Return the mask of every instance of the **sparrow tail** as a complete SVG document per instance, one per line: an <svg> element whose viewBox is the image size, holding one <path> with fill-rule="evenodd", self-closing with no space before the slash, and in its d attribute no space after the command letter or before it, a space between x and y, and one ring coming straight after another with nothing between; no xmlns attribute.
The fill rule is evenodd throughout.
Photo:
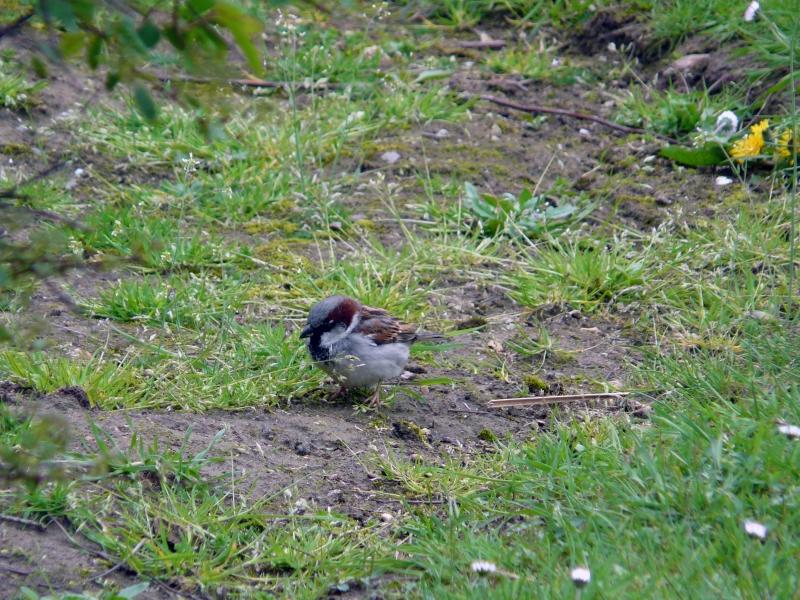
<svg viewBox="0 0 800 600"><path fill-rule="evenodd" d="M443 340L446 338L441 334L429 332L416 332L414 340L415 342L424 341L438 341Z"/></svg>

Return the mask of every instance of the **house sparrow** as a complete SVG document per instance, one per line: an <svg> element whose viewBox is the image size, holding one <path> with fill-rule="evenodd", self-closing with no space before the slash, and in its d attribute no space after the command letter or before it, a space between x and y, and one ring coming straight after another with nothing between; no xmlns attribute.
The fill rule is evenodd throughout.
<svg viewBox="0 0 800 600"><path fill-rule="evenodd" d="M414 327L401 322L382 309L369 307L352 298L344 296L331 296L313 306L309 313L306 326L300 334L300 338L308 338L308 348L311 356L321 368L340 382L341 386L340 394L350 388L377 388L370 399L370 406L377 406L380 402L380 382L400 375L408 361L411 343L421 340L442 339L441 335L416 331Z"/></svg>

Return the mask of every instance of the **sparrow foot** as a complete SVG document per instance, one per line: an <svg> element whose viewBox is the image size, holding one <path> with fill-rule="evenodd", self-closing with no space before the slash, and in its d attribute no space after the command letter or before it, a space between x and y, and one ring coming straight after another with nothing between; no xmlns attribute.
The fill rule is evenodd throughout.
<svg viewBox="0 0 800 600"><path fill-rule="evenodd" d="M374 408L378 408L381 404L381 386L379 385L376 389L374 393L370 397L368 403L370 407Z"/></svg>

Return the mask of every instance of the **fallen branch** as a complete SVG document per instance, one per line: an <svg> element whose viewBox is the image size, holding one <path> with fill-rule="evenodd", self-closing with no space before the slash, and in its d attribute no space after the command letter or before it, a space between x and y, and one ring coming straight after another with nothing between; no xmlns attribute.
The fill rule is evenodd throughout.
<svg viewBox="0 0 800 600"><path fill-rule="evenodd" d="M504 40L490 39L485 40L467 41L462 41L458 43L459 47L467 49L501 49L506 46L506 42Z"/></svg>
<svg viewBox="0 0 800 600"><path fill-rule="evenodd" d="M489 408L500 408L520 406L529 406L590 400L603 399L617 399L629 395L631 392L611 392L607 393L590 393L559 395L539 396L515 398L495 399L488 402Z"/></svg>
<svg viewBox="0 0 800 600"><path fill-rule="evenodd" d="M640 128L631 127L612 122L599 116L563 109L548 107L537 105L529 105L521 104L491 95L482 95L478 97L485 101L516 110L533 114L551 114L556 115L594 122L611 129L625 133L642 134L648 134L669 142L675 144L680 142L668 136Z"/></svg>
<svg viewBox="0 0 800 600"><path fill-rule="evenodd" d="M1 520L17 524L42 530L46 529L46 526L41 523L37 521L32 520L5 514L6 513L0 513L0 520Z"/></svg>

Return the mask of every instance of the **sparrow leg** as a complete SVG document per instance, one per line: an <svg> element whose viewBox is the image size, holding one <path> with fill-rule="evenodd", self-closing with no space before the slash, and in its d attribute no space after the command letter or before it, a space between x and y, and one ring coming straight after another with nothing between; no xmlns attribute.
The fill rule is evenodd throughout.
<svg viewBox="0 0 800 600"><path fill-rule="evenodd" d="M329 400L338 400L344 397L348 394L348 390L344 385L340 385L339 389L334 394L330 396Z"/></svg>
<svg viewBox="0 0 800 600"><path fill-rule="evenodd" d="M374 393L370 397L368 403L370 407L375 408L379 407L381 404L381 399L380 395L381 391L381 387L382 386L378 385Z"/></svg>

